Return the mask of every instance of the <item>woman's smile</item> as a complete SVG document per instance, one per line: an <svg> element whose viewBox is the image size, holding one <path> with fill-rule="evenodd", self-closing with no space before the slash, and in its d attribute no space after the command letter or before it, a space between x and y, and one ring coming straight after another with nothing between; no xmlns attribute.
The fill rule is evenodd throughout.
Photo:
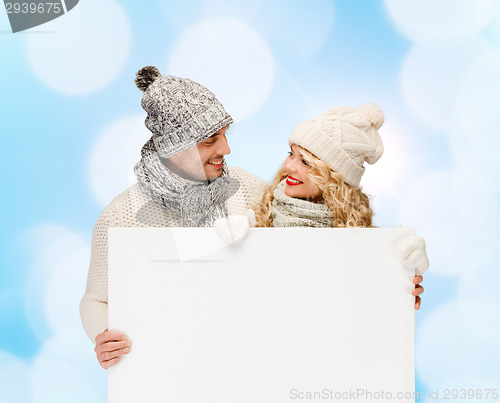
<svg viewBox="0 0 500 403"><path fill-rule="evenodd" d="M290 186L294 186L302 184L303 182L295 178L290 175L287 175L286 184Z"/></svg>

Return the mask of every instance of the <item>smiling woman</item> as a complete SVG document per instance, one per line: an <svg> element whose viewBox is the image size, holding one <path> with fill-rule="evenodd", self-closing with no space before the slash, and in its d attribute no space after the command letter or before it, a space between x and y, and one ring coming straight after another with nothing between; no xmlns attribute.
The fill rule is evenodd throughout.
<svg viewBox="0 0 500 403"><path fill-rule="evenodd" d="M290 148L293 150L285 161L283 168L277 174L273 182L267 189L256 215L259 226L271 226L280 227L285 226L342 227L372 227L373 212L370 206L369 198L359 187L355 187L346 182L340 174L332 170L327 164L305 149L293 143ZM282 214L284 207L287 212L290 208L290 214Z"/></svg>
<svg viewBox="0 0 500 403"><path fill-rule="evenodd" d="M263 198L255 208L257 227L372 227L373 212L370 206L369 198L360 188L360 181L365 169L364 162L376 163L383 153L383 145L378 131L384 123L384 117L380 108L372 104L365 104L359 108L341 107L333 107L323 114L299 125L289 137L291 152L273 181L266 189ZM420 308L420 295L424 290L419 284L422 280L421 274L429 267L423 239L414 236L406 242L403 253L405 265L415 268L415 289L411 293L416 297L415 310Z"/></svg>
<svg viewBox="0 0 500 403"><path fill-rule="evenodd" d="M360 180L364 170L364 162L375 163L383 154L383 145L377 130L382 126L384 117L379 107L372 104L366 104L358 109L345 107L332 108L322 115L309 121L304 122L293 131L289 139L291 151L283 166L266 192L257 210L256 216L258 225L263 227L276 226L347 227L371 227L373 213L371 209L368 196L361 191Z"/></svg>

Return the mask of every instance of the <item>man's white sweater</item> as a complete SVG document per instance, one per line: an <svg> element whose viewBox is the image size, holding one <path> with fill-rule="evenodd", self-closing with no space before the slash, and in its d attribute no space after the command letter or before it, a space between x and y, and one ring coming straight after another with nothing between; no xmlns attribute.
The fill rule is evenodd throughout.
<svg viewBox="0 0 500 403"><path fill-rule="evenodd" d="M95 343L95 337L107 328L108 296L108 227L180 227L181 221L179 213L168 210L152 202L140 189L137 182L115 198L102 212L99 216L94 227L92 238L91 258L85 294L80 305L80 313L83 326L90 339ZM263 194L265 183L257 177L240 168L229 167L229 175L239 181L239 187L233 195L227 201L228 214L246 214L247 210L260 200Z"/></svg>

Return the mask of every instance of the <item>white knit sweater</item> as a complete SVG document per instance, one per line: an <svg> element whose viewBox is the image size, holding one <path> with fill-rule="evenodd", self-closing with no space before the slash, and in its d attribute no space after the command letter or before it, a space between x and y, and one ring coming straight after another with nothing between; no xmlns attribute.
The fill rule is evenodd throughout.
<svg viewBox="0 0 500 403"><path fill-rule="evenodd" d="M119 195L102 211L95 224L92 236L91 258L86 291L80 305L80 313L83 326L90 339L95 343L95 337L107 328L108 288L108 227L180 227L180 213L172 212L154 203L145 195L141 191L137 182ZM248 208L252 207L263 195L265 183L256 176L240 168L229 167L229 175L240 182L239 188L227 202L227 207L230 214L246 214Z"/></svg>

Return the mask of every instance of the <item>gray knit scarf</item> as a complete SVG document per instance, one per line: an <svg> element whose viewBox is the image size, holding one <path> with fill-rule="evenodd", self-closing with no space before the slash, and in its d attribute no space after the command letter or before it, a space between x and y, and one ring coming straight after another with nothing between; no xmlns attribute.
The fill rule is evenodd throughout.
<svg viewBox="0 0 500 403"><path fill-rule="evenodd" d="M179 212L181 216L181 227L203 227L212 226L216 219L227 216L226 200L238 189L239 183L236 179L229 177L227 167L224 163L222 176L210 182L189 180L181 177L171 171L161 162L152 138L141 149L141 160L135 165L134 170L141 190L157 204L165 208Z"/></svg>
<svg viewBox="0 0 500 403"><path fill-rule="evenodd" d="M334 219L333 212L326 204L310 202L302 199L294 198L287 196L284 191L286 179L279 183L274 192L274 199L272 204L273 210L273 226L278 227L334 227Z"/></svg>

